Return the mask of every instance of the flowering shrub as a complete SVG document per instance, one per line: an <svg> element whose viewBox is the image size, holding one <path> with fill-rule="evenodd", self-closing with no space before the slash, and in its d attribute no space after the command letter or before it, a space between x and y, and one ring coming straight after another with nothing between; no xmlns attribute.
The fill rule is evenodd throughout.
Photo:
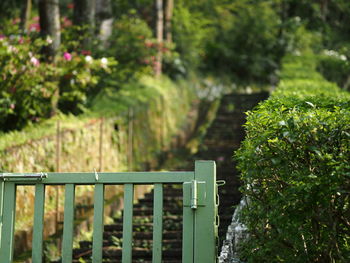
<svg viewBox="0 0 350 263"><path fill-rule="evenodd" d="M40 48L44 43L40 40L36 40L32 42L30 39L19 36L13 36L9 37L3 36L0 39L0 66L1 70L0 85L0 115L1 113L0 124L2 130L8 130L21 127L31 121L37 121L42 117L48 117L51 111L51 100L55 87L55 83L46 81L48 76L54 75L56 70L51 66L40 63L40 57L39 52ZM30 45L26 44L31 41Z"/></svg>
<svg viewBox="0 0 350 263"><path fill-rule="evenodd" d="M89 98L97 93L96 88L101 76L111 73L113 66L117 64L113 58L106 58L96 59L89 55L80 55L76 53L71 53L65 52L62 57L57 60L57 66L61 68L61 74L59 80L59 97L58 106L61 111L65 113L71 112L76 114L81 112L85 107Z"/></svg>
<svg viewBox="0 0 350 263"><path fill-rule="evenodd" d="M113 59L94 59L88 55L66 52L58 56L56 60L52 63L48 63L43 60L40 51L42 47L50 43L50 39L44 40L30 36L13 35L7 36L0 34L0 66L1 70L0 81L0 125L2 131L21 128L27 124L33 122L37 122L43 118L47 118L57 110L57 105L62 112L69 112L78 113L86 103L89 90L98 83L99 75L110 72L109 66L115 64Z"/></svg>
<svg viewBox="0 0 350 263"><path fill-rule="evenodd" d="M158 47L157 41L152 36L152 31L144 21L132 13L123 16L118 20L117 20L114 26L112 35L110 38L109 47L107 51L103 51L103 54L113 57L123 66L120 70L123 71L126 77L132 76L135 72L140 73L151 73L156 62L156 58ZM163 51L166 51L165 46Z"/></svg>

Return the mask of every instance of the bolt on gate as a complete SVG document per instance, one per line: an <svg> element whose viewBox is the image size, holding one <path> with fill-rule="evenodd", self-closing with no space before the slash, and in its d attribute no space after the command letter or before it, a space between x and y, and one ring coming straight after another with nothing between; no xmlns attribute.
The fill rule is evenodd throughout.
<svg viewBox="0 0 350 263"><path fill-rule="evenodd" d="M183 184L183 220L182 263L215 263L217 259L217 239L218 231L216 170L214 161L195 161L195 171L189 172L136 172L114 173L74 173L20 174L4 173L0 175L0 263L9 263L13 262L14 234L16 203L16 185L35 185L34 218L32 248L32 263L41 263L43 254L43 228L45 193L45 186L50 185L65 185L65 193L62 249L62 263L72 263L73 241L75 185L95 185L94 194L93 240L92 249L92 263L98 263L102 262L103 229L104 225L104 185L124 185L123 241L122 250L122 263L132 263L132 237L134 185L139 184L154 184L153 232L152 263L162 263L163 199L163 184Z"/></svg>

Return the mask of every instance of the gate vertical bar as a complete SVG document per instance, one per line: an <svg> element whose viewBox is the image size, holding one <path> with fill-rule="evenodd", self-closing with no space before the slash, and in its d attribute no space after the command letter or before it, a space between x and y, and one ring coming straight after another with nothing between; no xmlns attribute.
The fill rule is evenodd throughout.
<svg viewBox="0 0 350 263"><path fill-rule="evenodd" d="M2 243L0 251L0 263L12 263L13 259L14 239L15 218L16 206L16 187L15 183L11 182L6 182L4 186L3 215L2 239Z"/></svg>
<svg viewBox="0 0 350 263"><path fill-rule="evenodd" d="M97 184L95 185L94 202L94 213L93 234L93 245L92 262L94 263L98 263L102 262L102 258L103 254L102 251L103 239L104 221L103 223L104 213L104 185L102 184Z"/></svg>
<svg viewBox="0 0 350 263"><path fill-rule="evenodd" d="M73 240L74 214L74 209L75 189L75 185L73 184L66 184L65 186L65 190L64 213L64 226L63 230L62 253L62 263L71 263L72 261Z"/></svg>
<svg viewBox="0 0 350 263"><path fill-rule="evenodd" d="M206 187L205 202L204 206L197 209L195 213L194 246L194 263L212 263L217 262L216 247L216 236L215 232L216 218L216 206L215 208L216 196L215 190L216 184L216 169L214 161L195 161L195 179L199 182L205 182Z"/></svg>
<svg viewBox="0 0 350 263"><path fill-rule="evenodd" d="M163 220L163 184L155 184L154 187L154 198L153 219L153 244L152 259L152 263L161 263L162 261L162 242Z"/></svg>
<svg viewBox="0 0 350 263"><path fill-rule="evenodd" d="M44 215L45 193L45 185L41 183L37 183L35 187L35 193L34 216L33 237L32 246L33 244L32 251L32 261L36 263L40 263L42 262L43 250L43 226Z"/></svg>
<svg viewBox="0 0 350 263"><path fill-rule="evenodd" d="M4 187L4 181L0 181L0 250L1 252L2 241L1 243L2 239L2 232L3 216L3 203Z"/></svg>
<svg viewBox="0 0 350 263"><path fill-rule="evenodd" d="M125 184L124 187L124 204L123 225L123 235L122 256L122 263L131 263L132 261L132 237L133 231L132 233L133 221L133 205L134 189L134 185L132 184Z"/></svg>
<svg viewBox="0 0 350 263"><path fill-rule="evenodd" d="M189 207L191 206L185 206L184 204L183 209L183 229L182 236L183 240L182 247L182 262L183 262L193 263L194 257L194 211ZM185 203L185 199L190 197L191 195L191 189L188 184L183 184L183 200Z"/></svg>

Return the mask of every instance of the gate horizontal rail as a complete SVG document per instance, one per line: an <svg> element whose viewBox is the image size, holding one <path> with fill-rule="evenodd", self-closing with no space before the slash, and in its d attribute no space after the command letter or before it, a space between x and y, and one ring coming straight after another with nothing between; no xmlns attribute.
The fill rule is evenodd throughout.
<svg viewBox="0 0 350 263"><path fill-rule="evenodd" d="M64 218L63 226L62 263L71 263L73 256L73 242L75 185L95 185L94 192L94 209L93 230L92 263L102 263L102 252L104 221L104 193L105 185L124 185L123 241L122 252L122 263L132 263L132 241L134 185L141 184L154 184L153 234L152 263L162 263L163 204L163 184L183 184L183 230L182 263L212 263L216 261L217 216L215 163L211 161L195 161L195 172L139 172L117 173L67 173L13 174L5 173L0 175L0 263L9 263L13 262L14 233L16 202L16 185L35 185L35 192L32 259L33 263L41 263L43 256L43 229L45 194L45 186L50 185L65 185Z"/></svg>

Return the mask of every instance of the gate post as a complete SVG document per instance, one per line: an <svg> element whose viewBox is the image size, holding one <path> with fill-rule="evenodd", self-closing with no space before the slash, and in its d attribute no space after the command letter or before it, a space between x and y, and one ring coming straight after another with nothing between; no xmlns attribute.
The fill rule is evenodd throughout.
<svg viewBox="0 0 350 263"><path fill-rule="evenodd" d="M216 216L217 212L216 201L216 166L214 161L195 161L195 180L199 182L205 182L205 186L197 191L201 191L205 190L205 193L199 193L200 197L202 195L204 200L201 200L202 205L196 209L195 214L194 237L194 263L213 263L217 262L216 247Z"/></svg>
<svg viewBox="0 0 350 263"><path fill-rule="evenodd" d="M2 232L3 216L3 203L4 187L4 181L0 181L0 250L1 252L2 240Z"/></svg>

